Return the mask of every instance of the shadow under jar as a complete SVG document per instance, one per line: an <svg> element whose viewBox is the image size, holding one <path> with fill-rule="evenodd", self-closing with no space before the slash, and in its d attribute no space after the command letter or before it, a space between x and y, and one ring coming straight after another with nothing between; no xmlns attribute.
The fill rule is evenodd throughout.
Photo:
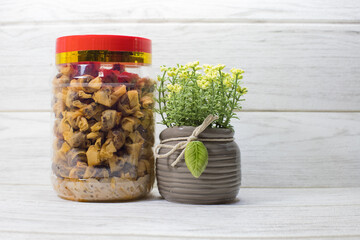
<svg viewBox="0 0 360 240"><path fill-rule="evenodd" d="M158 188L162 197L169 201L193 204L216 204L232 202L238 194L241 183L240 150L235 141L208 141L204 140L203 142L208 152L208 163L206 168L199 178L195 178L188 169L184 160L180 161L174 168L171 165L182 151L178 150L171 155L165 158L156 158L156 175ZM183 127L174 127L163 130L160 135L160 140L164 140L172 138L189 137L196 127L185 126ZM202 139L210 139L231 138L235 135L231 129L206 128L198 137ZM166 154L170 149L168 148L161 148L158 154ZM165 143L169 145L175 145L180 142L175 140Z"/></svg>
<svg viewBox="0 0 360 240"><path fill-rule="evenodd" d="M119 201L136 199L144 196L151 190L154 180L154 158L152 149L154 142L154 116L153 111L154 101L153 97L154 81L149 78L149 73L151 61L151 41L145 38L108 35L80 35L57 38L56 54L56 64L58 72L53 81L54 138L52 168L52 177L53 187L60 197L71 200L80 201Z"/></svg>

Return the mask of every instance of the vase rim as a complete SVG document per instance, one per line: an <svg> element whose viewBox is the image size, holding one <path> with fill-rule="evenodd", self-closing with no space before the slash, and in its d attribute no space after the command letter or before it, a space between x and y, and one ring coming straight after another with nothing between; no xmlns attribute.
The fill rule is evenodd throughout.
<svg viewBox="0 0 360 240"><path fill-rule="evenodd" d="M177 127L172 127L164 129L160 134L160 140L163 140L171 138L184 137L189 137L195 129L197 127L189 126L175 126ZM208 139L215 138L231 138L234 136L234 132L232 129L218 128L207 128L197 137L202 138L210 138Z"/></svg>

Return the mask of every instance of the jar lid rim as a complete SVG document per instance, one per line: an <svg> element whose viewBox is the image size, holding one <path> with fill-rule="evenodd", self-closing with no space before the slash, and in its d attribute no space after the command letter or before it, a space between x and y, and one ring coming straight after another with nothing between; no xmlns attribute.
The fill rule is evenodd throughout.
<svg viewBox="0 0 360 240"><path fill-rule="evenodd" d="M116 35L100 35L92 34L90 35L75 35L63 36L56 39L56 53L68 52L75 51L98 50L118 51L123 52L139 52L152 53L151 40L146 38L134 36Z"/></svg>

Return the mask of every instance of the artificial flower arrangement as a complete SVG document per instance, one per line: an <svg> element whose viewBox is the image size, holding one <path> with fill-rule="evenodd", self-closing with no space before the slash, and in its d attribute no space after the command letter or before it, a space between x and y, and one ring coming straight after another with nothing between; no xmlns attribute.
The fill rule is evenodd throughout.
<svg viewBox="0 0 360 240"><path fill-rule="evenodd" d="M241 110L242 96L247 93L247 88L241 87L244 71L233 67L228 74L224 71L225 65L221 64L215 66L211 65L204 65L200 66L198 61L184 65L177 65L177 67L161 67L162 75L158 76L157 89L158 93L157 100L158 106L157 111L161 116L161 123L169 127L160 134L161 143L155 150L157 161L157 174L158 186L161 194L166 200L189 203L220 203L233 200L237 195L241 182L240 159L240 151L234 140L234 130L230 120L237 117L233 110ZM185 161L182 161L184 155Z"/></svg>
<svg viewBox="0 0 360 240"><path fill-rule="evenodd" d="M209 65L199 66L199 62L188 63L184 66L172 67L161 67L162 76L158 76L159 83L157 89L159 95L157 101L159 105L157 112L162 116L162 123L168 127L179 126L198 126L210 114L216 115L220 118L213 122L209 127L224 128L232 128L229 121L233 118L236 118L236 114L232 111L241 109L240 102L245 100L240 97L247 93L247 89L240 86L244 71L243 70L234 68L230 70L231 74L223 71L226 65L220 64L215 66ZM205 74L201 74L200 70L203 70Z"/></svg>

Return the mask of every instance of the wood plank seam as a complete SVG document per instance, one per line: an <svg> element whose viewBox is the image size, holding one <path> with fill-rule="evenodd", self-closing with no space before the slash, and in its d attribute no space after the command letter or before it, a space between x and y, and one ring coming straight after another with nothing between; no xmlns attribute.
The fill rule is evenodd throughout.
<svg viewBox="0 0 360 240"><path fill-rule="evenodd" d="M261 19L253 19L231 18L215 18L217 19L208 18L196 19L198 18L175 19L167 18L169 19L144 19L138 18L140 19L127 19L119 20L101 19L93 21L89 20L78 20L74 21L70 20L62 20L61 22L55 21L19 21L0 23L0 27L7 26L13 26L54 25L60 25L69 24L73 25L82 24L120 24L118 23L127 24L139 24L137 23L146 24L204 24L225 24L229 23L246 24L336 24L345 24L356 25L360 24L360 20L341 20L321 19L317 20L297 19L271 19L267 20Z"/></svg>
<svg viewBox="0 0 360 240"><path fill-rule="evenodd" d="M220 236L198 236L178 235L144 234L118 234L104 233L99 234L88 234L88 236L92 236L96 235L101 236L114 236L119 237L117 236L126 237L154 237L170 239L173 238L181 238L185 239L189 237L196 239L217 239L221 238L222 239L312 239L317 238L321 239L328 238L330 239L335 238L349 238L360 237L360 235L330 235L308 236L271 236L265 237L267 236L257 237L242 237ZM15 233L38 234L54 234L66 236L69 235L75 235L86 236L87 234L74 232L70 233L56 232L44 232L36 231L32 232L28 231L19 231L1 230L0 228L0 233Z"/></svg>

